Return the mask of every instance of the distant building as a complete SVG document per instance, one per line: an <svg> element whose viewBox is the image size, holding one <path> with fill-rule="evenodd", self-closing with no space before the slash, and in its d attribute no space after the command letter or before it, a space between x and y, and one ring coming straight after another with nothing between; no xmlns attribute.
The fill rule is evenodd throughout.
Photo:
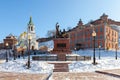
<svg viewBox="0 0 120 80"><path fill-rule="evenodd" d="M18 40L17 48L19 49L20 48L27 49L28 47L28 42L29 44L28 40L29 42L28 37L30 34L31 38L31 42L30 40L31 45L30 48L33 49L38 49L38 42L36 40L36 36L35 27L32 21L32 17L31 16L28 24L27 31L22 33L19 37Z"/></svg>
<svg viewBox="0 0 120 80"><path fill-rule="evenodd" d="M104 14L97 20L93 21L92 21L87 24L83 25L85 24L83 24L81 18L77 26L74 28L68 31L67 33L69 33L70 39L70 48L73 49L77 49L75 48L80 49L93 48L93 39L92 35L93 29L94 29L96 33L95 42L95 46L97 49L100 45L102 47L100 48L107 49L114 49L118 48L119 40L118 32L120 32L114 27L116 27L120 26L120 22L115 21L110 19L108 19L108 15Z"/></svg>
<svg viewBox="0 0 120 80"><path fill-rule="evenodd" d="M13 49L13 48L17 42L17 41L16 37L11 34L10 34L4 39L4 43L3 44L5 49L6 43L8 43L8 48Z"/></svg>
<svg viewBox="0 0 120 80"><path fill-rule="evenodd" d="M4 49L4 43L0 43L0 49Z"/></svg>

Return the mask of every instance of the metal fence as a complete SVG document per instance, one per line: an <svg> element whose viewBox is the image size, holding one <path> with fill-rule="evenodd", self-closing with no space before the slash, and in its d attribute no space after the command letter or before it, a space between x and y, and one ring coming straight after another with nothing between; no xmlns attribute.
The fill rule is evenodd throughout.
<svg viewBox="0 0 120 80"><path fill-rule="evenodd" d="M39 61L58 61L58 59L59 61L58 56L32 56L32 60ZM91 56L66 56L65 62L66 61L82 61L91 60Z"/></svg>

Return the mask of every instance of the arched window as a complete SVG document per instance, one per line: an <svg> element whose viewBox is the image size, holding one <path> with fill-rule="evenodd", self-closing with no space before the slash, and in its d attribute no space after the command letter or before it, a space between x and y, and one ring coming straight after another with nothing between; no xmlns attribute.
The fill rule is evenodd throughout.
<svg viewBox="0 0 120 80"><path fill-rule="evenodd" d="M33 31L33 27L31 27L31 31Z"/></svg>
<svg viewBox="0 0 120 80"><path fill-rule="evenodd" d="M29 29L30 32L30 26L28 27Z"/></svg>

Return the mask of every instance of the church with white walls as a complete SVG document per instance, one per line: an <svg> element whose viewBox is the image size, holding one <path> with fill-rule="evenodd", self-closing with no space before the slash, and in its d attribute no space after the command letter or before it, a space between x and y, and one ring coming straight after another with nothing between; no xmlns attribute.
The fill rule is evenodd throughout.
<svg viewBox="0 0 120 80"><path fill-rule="evenodd" d="M21 34L20 35L18 39L18 41L17 48L21 48L26 49L28 48L28 42L29 44L28 36L31 36L30 44L31 44L30 48L33 49L38 49L38 42L36 40L36 36L35 27L32 21L32 17L31 16L29 22L27 26L27 31L26 31Z"/></svg>

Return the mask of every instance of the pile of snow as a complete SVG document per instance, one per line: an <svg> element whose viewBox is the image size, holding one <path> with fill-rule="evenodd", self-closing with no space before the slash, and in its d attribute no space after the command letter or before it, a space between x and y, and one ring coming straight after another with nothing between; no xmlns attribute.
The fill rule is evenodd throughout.
<svg viewBox="0 0 120 80"><path fill-rule="evenodd" d="M43 46L47 46L48 47L48 51L49 51L53 50L54 46L54 43L52 39L51 41L43 42L42 42L38 44L38 48L42 47Z"/></svg>
<svg viewBox="0 0 120 80"><path fill-rule="evenodd" d="M116 69L120 69L120 58L119 60L111 59L106 59L102 60L97 60L95 61L99 64L95 65L91 64L93 63L92 59L91 61L84 61L74 62L71 64L69 64L69 71L72 72L93 72L99 70L103 70Z"/></svg>
<svg viewBox="0 0 120 80"><path fill-rule="evenodd" d="M19 73L17 72L22 73L34 73L32 74L39 73L52 73L53 71L54 65L52 64L48 64L47 62L35 61L31 61L31 68L27 69L26 62L27 64L27 60L25 59L26 60L21 59L17 59L19 60L11 61L0 64L0 71L5 72L15 72Z"/></svg>
<svg viewBox="0 0 120 80"><path fill-rule="evenodd" d="M81 56L77 54L72 53L74 54L66 54L66 56Z"/></svg>
<svg viewBox="0 0 120 80"><path fill-rule="evenodd" d="M119 68L120 70L120 50L118 51L117 52L117 56L118 54L117 58L118 58L116 61L115 56L116 51L112 51L100 50L100 57L101 55L100 59L98 58L99 54L99 50L96 50L95 55L96 53L96 62L99 64L95 65L91 64L93 63L93 54L93 50L80 50L78 51L74 51L72 52L82 56L91 56L92 58L91 57L92 60L88 61L75 61L71 64L69 64L69 71L72 72L93 72L97 70L105 70L114 69L118 69Z"/></svg>

